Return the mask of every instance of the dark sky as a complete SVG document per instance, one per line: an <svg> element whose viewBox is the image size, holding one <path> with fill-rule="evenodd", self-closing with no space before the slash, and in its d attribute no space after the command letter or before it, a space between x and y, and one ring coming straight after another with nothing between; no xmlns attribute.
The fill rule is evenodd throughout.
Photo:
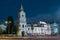
<svg viewBox="0 0 60 40"><path fill-rule="evenodd" d="M56 21L60 22L59 19L60 21L60 0L0 0L0 23L4 22L7 18L9 16L13 16L13 17L16 23L18 19L18 14L21 4L21 2L24 8L25 14L26 12L27 21L30 22L37 22L41 20L42 21L50 22L55 20Z"/></svg>

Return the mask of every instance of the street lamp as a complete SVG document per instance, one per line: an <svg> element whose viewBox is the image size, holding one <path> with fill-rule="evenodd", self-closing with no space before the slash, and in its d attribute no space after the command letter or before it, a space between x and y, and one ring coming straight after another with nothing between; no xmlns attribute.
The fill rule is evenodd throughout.
<svg viewBox="0 0 60 40"><path fill-rule="evenodd" d="M5 21L6 25L7 24L9 23L10 25L11 21Z"/></svg>
<svg viewBox="0 0 60 40"><path fill-rule="evenodd" d="M11 23L11 21L8 22Z"/></svg>
<svg viewBox="0 0 60 40"><path fill-rule="evenodd" d="M9 21L5 21L6 25L8 22Z"/></svg>
<svg viewBox="0 0 60 40"><path fill-rule="evenodd" d="M10 28L11 27L9 27L12 22L10 21L5 21L5 23L7 26L7 32L9 35L10 31L9 32Z"/></svg>

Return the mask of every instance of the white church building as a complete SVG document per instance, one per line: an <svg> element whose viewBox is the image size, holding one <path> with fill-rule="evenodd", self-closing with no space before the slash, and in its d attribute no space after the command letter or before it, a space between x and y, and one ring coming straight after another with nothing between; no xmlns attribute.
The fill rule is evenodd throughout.
<svg viewBox="0 0 60 40"><path fill-rule="evenodd" d="M50 24L48 24L45 22L41 21L37 24L34 24L34 28L32 32L31 26L28 26L26 19L26 13L25 13L22 5L21 4L21 8L18 14L18 20L19 24L18 22L19 28L18 35L21 36L22 36L22 32L24 31L26 36L27 35L51 35L51 31ZM39 26L38 27L38 25L39 25Z"/></svg>

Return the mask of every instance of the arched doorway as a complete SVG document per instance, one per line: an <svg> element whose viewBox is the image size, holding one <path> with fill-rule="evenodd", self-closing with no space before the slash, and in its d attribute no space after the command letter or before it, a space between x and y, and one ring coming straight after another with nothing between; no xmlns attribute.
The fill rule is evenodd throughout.
<svg viewBox="0 0 60 40"><path fill-rule="evenodd" d="M22 36L25 36L25 32L23 30L22 32Z"/></svg>

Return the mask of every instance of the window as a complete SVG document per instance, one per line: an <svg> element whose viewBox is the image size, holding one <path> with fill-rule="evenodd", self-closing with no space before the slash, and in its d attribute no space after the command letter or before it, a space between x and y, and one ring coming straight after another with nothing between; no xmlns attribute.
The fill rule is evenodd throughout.
<svg viewBox="0 0 60 40"><path fill-rule="evenodd" d="M44 32L42 28L41 30L41 34L44 34Z"/></svg>
<svg viewBox="0 0 60 40"><path fill-rule="evenodd" d="M27 29L30 30L30 28Z"/></svg>
<svg viewBox="0 0 60 40"><path fill-rule="evenodd" d="M44 24L40 24L40 27L44 27Z"/></svg>
<svg viewBox="0 0 60 40"><path fill-rule="evenodd" d="M40 30L43 32L43 29Z"/></svg>
<svg viewBox="0 0 60 40"><path fill-rule="evenodd" d="M24 17L24 15L21 16Z"/></svg>
<svg viewBox="0 0 60 40"><path fill-rule="evenodd" d="M49 31L49 28L46 29Z"/></svg>
<svg viewBox="0 0 60 40"><path fill-rule="evenodd" d="M24 28L24 25L21 26Z"/></svg>

